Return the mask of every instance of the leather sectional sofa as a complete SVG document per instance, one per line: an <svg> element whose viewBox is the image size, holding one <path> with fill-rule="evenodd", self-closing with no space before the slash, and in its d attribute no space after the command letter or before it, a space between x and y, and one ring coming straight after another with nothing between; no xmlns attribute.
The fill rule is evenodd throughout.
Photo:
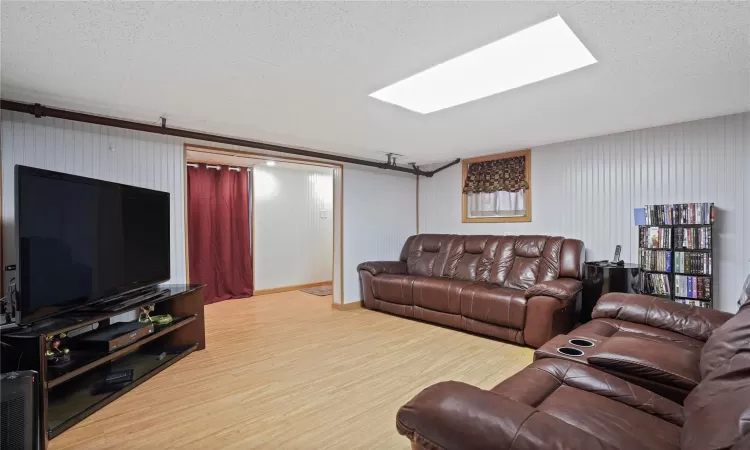
<svg viewBox="0 0 750 450"><path fill-rule="evenodd" d="M399 261L367 262L359 265L363 304L367 308L418 319L538 348L555 335L569 331L575 322L576 297L582 288L581 282L584 246L580 240L546 236L478 236L423 234L408 238L403 248Z"/></svg>
<svg viewBox="0 0 750 450"><path fill-rule="evenodd" d="M532 364L488 391L459 382L442 382L427 388L400 409L397 415L397 430L411 440L413 449L617 449L750 450L750 302L744 304L736 315L678 304L664 299L630 294L608 294L601 298L594 311L594 320L565 336L558 336L537 350ZM588 356L575 357L560 355L557 359L547 347L584 336L596 341L597 345L585 349ZM660 389L675 399L671 399L654 391Z"/></svg>

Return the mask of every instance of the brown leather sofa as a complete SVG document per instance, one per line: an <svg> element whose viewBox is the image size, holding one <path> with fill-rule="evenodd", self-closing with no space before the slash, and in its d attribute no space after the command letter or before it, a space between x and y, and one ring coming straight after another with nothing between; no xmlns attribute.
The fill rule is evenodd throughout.
<svg viewBox="0 0 750 450"><path fill-rule="evenodd" d="M696 387L701 380L699 367L701 350L713 332L734 316L730 313L704 308L689 308L675 302L652 296L616 293L611 293L603 296L597 303L592 314L593 320L570 332L571 336L586 338L606 338L587 359L589 364L625 380L632 382L679 403Z"/></svg>
<svg viewBox="0 0 750 450"><path fill-rule="evenodd" d="M700 381L690 392L682 405L641 386L587 364L554 358L539 359L523 370L507 379L489 391L458 382L439 383L424 390L398 411L397 430L411 440L413 449L617 449L750 450L750 302L744 304L738 313L715 328L722 318L710 311L657 299L649 303L641 296L631 296L632 304L626 295L601 299L597 314L598 324L588 325L589 331L596 330L630 339L643 352L650 352L652 344L665 344L673 347L659 346L665 359L669 358L669 349L700 347L698 370Z"/></svg>
<svg viewBox="0 0 750 450"><path fill-rule="evenodd" d="M418 319L534 347L538 347L557 334L566 333L574 325L576 298L582 287L581 282L584 246L579 240L545 236L489 236L422 234L408 238L401 252L400 261L368 262L359 265L363 304L367 308Z"/></svg>

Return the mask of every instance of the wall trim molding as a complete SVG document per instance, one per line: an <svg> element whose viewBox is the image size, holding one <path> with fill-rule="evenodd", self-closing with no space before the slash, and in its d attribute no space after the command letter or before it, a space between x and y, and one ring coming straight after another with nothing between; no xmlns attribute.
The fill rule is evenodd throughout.
<svg viewBox="0 0 750 450"><path fill-rule="evenodd" d="M293 291L307 288L323 286L328 285L332 285L332 281L330 280L328 281L324 281L305 284L296 285L274 288L270 289L256 290L253 292L253 296L264 295L283 292Z"/></svg>

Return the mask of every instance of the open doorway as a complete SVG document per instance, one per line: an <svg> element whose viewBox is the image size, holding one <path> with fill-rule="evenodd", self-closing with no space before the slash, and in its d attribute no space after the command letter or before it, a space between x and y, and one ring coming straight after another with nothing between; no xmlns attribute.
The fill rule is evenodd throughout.
<svg viewBox="0 0 750 450"><path fill-rule="evenodd" d="M326 296L333 295L332 300L340 294L340 278L335 276L334 265L340 273L340 246L334 243L340 239L341 223L340 199L335 201L337 188L340 192L342 168L335 165L246 152L187 145L185 149L189 185L192 172L213 170L247 174L247 211L245 224L249 237L246 245L240 238L233 244L247 250L247 259L229 269L211 260L222 252L206 253L206 243L196 239L202 229L193 217L200 214L192 211L191 191L188 186L187 256L189 281L193 283L218 283L215 301L296 290L301 290L314 295ZM204 272L191 270L200 265L195 258L204 259L203 264L225 274L242 271L237 268L247 267L252 291L248 294L239 289L239 294L229 290L224 276L205 276ZM209 222L213 219L201 217L202 222ZM226 224L221 224L218 229L227 228ZM234 274L231 279L236 281L238 277ZM198 247L197 254L192 250Z"/></svg>

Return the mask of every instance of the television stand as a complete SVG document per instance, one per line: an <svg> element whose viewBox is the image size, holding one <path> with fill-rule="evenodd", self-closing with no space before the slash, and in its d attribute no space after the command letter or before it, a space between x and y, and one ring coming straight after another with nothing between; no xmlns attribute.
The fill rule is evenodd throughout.
<svg viewBox="0 0 750 450"><path fill-rule="evenodd" d="M117 311L78 310L2 333L2 372L17 370L36 370L39 374L39 397L40 449L45 450L50 440L194 351L205 349L205 335L202 285L173 285L159 287L167 292L156 298L145 299ZM110 319L127 311L139 312L140 307L154 305L153 314L169 314L174 318L171 323L163 325L154 324L154 332L112 352L70 348L70 361L49 361L45 353L59 340L62 348L71 343L70 337L59 338L61 334L73 334L103 329L110 326ZM124 381L115 385L104 382L108 376L123 373L131 374Z"/></svg>
<svg viewBox="0 0 750 450"><path fill-rule="evenodd" d="M129 295L116 297L97 304L92 305L91 309L102 311L106 311L113 312L120 311L131 306L147 300L152 300L164 295L169 295L169 290L165 289L149 288L149 289L138 291Z"/></svg>

